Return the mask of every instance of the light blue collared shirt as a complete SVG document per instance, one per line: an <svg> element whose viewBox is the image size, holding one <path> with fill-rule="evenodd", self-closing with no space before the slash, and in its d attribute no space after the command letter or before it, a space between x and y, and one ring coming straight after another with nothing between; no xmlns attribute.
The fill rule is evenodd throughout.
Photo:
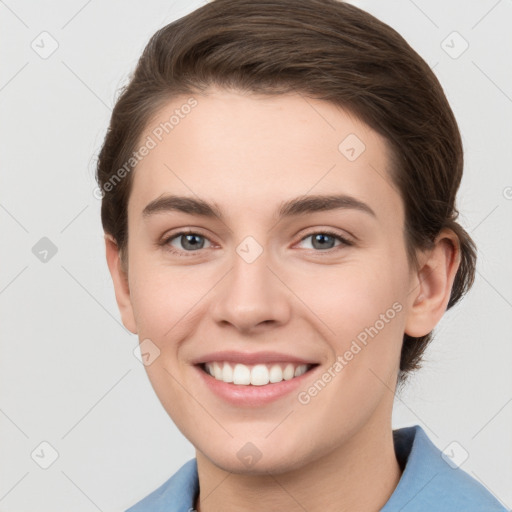
<svg viewBox="0 0 512 512"><path fill-rule="evenodd" d="M418 425L393 431L396 457L404 469L396 489L380 512L510 512L479 482L452 462L448 462L443 458L442 453L430 440L422 428ZM197 462L195 458L185 463L173 476L157 489L125 512L193 512L199 489Z"/></svg>

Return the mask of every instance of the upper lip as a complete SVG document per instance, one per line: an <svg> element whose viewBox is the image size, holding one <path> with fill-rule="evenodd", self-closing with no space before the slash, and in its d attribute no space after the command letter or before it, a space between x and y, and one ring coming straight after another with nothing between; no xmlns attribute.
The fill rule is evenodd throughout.
<svg viewBox="0 0 512 512"><path fill-rule="evenodd" d="M313 361L308 360L284 353L266 351L253 353L230 351L219 351L217 352L209 353L192 360L192 364L201 364L211 362L218 362L225 361L244 364L248 365L285 362L290 362L300 364L318 364Z"/></svg>

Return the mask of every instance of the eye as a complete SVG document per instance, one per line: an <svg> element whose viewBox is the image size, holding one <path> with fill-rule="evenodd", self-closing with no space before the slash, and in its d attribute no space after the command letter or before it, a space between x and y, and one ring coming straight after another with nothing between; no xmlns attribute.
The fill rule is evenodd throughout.
<svg viewBox="0 0 512 512"><path fill-rule="evenodd" d="M162 241L161 245L162 245L171 252L180 255L185 255L182 253L195 252L201 249L205 248L205 241L210 241L201 234L191 231L174 234Z"/></svg>
<svg viewBox="0 0 512 512"><path fill-rule="evenodd" d="M312 233L302 238L301 242L311 238L312 240L311 244L313 249L318 249L321 251L332 249L336 247L343 246L350 246L354 244L340 235L336 233L327 231L321 231ZM339 245L334 245L336 240L340 241Z"/></svg>
<svg viewBox="0 0 512 512"><path fill-rule="evenodd" d="M211 243L209 239L197 232L191 231L183 231L165 238L160 244L168 251L179 256L192 256L194 252L198 252L202 249L210 247ZM353 243L337 233L329 231L317 231L305 236L301 239L301 243L308 239L312 239L312 249L317 249L317 252L329 251L331 249L340 248L353 245ZM205 246L205 242L210 243L210 246ZM336 240L339 242L337 245Z"/></svg>

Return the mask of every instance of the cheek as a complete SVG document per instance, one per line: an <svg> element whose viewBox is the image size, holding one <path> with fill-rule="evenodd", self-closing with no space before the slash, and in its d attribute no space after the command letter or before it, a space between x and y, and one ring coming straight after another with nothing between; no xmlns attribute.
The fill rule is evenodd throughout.
<svg viewBox="0 0 512 512"><path fill-rule="evenodd" d="M140 337L148 337L162 349L173 347L164 340L177 339L188 328L193 325L201 309L201 302L213 284L204 280L198 272L194 272L191 267L184 267L180 269L159 266L133 265L134 283L130 286L131 300Z"/></svg>
<svg viewBox="0 0 512 512"><path fill-rule="evenodd" d="M401 267L391 262L379 265L365 264L361 262L355 262L337 267L329 266L303 277L294 278L296 289L301 286L302 290L301 296L307 298L306 303L314 312L318 312L322 318L328 318L334 331L344 331L346 327L358 325L364 327L364 324L375 322L381 313L385 313L397 301L401 302L406 294L404 285L407 277Z"/></svg>
<svg viewBox="0 0 512 512"><path fill-rule="evenodd" d="M180 349L183 340L190 339L199 323L199 317L204 315L204 299L212 285L190 267L181 269L145 264L133 265L133 284L130 289L134 313L140 340L150 339L159 350L158 356L145 368L152 386L160 400L179 428L186 426L186 418L201 416L201 411L196 410L194 403L184 391L184 368L180 361Z"/></svg>
<svg viewBox="0 0 512 512"><path fill-rule="evenodd" d="M325 267L307 278L295 279L295 289L303 288L297 295L307 298L306 304L317 317L316 323L320 326L319 319L328 329L323 329L329 341L333 359L337 356L346 354L346 359L359 362L347 364L351 367L349 374L365 367L391 368L395 366L399 357L405 322L404 317L407 277L406 264L402 259L389 257L379 258L368 258L366 263L359 261L337 267Z"/></svg>

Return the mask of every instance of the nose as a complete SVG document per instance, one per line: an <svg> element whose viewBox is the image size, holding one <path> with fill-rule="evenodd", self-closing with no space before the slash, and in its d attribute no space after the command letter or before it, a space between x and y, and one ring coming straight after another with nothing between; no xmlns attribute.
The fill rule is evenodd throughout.
<svg viewBox="0 0 512 512"><path fill-rule="evenodd" d="M251 333L284 325L289 319L291 310L290 299L291 293L275 268L268 256L268 251L264 251L253 261L244 257L243 253L234 253L232 261L232 268L221 282L217 286L212 308L214 321L224 327L230 325L244 333Z"/></svg>

